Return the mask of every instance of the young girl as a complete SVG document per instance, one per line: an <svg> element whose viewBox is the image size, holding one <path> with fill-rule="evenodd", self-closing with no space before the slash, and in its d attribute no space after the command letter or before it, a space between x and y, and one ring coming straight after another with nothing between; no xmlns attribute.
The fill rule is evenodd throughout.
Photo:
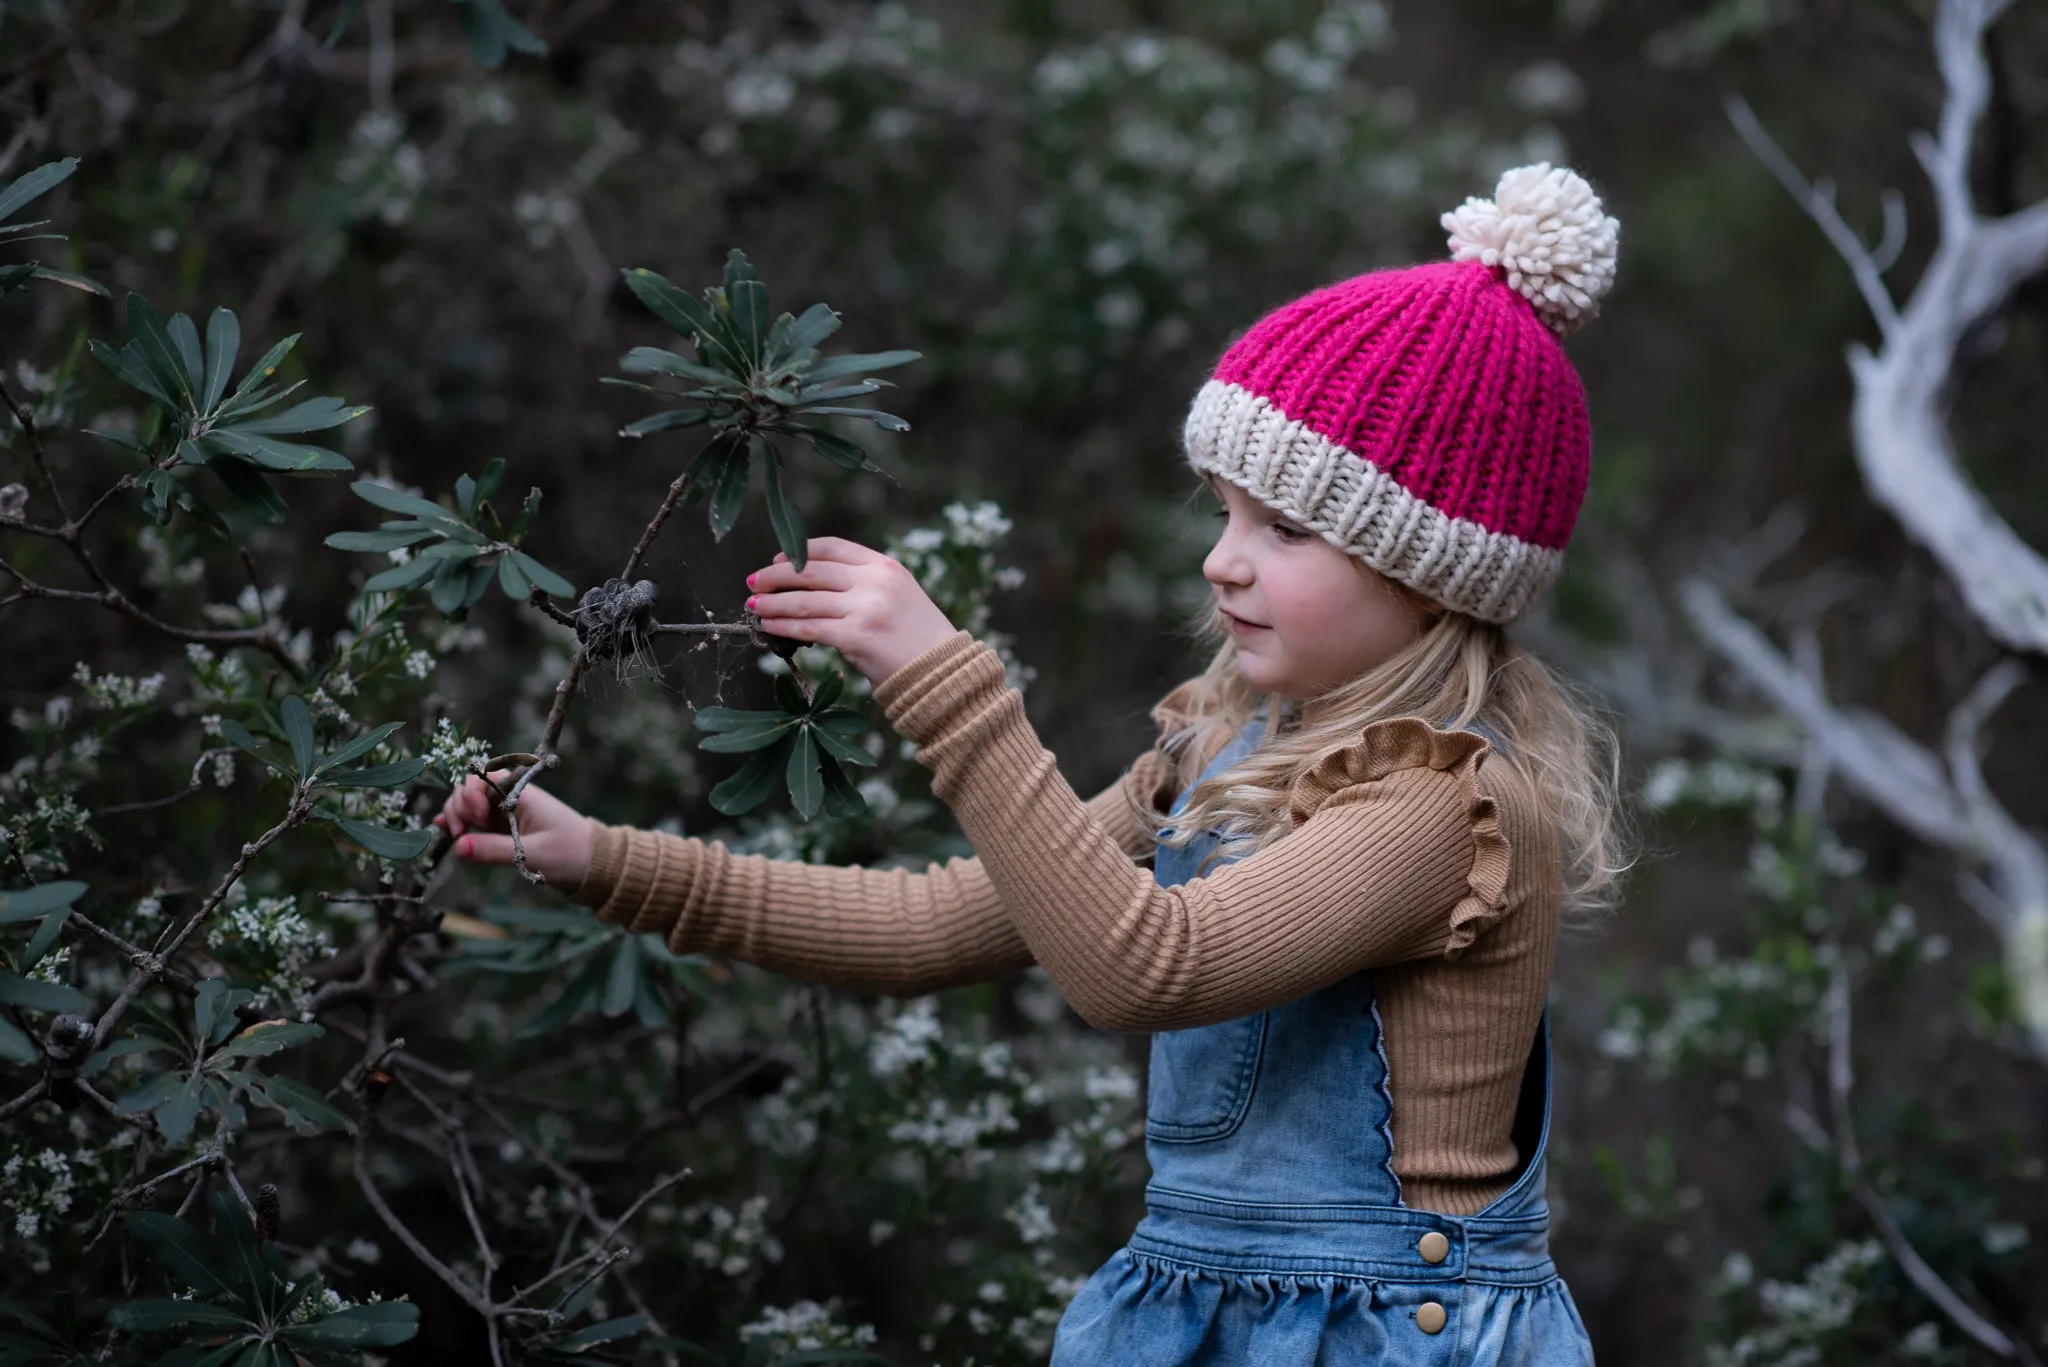
<svg viewBox="0 0 2048 1367"><path fill-rule="evenodd" d="M1587 482L1590 438L1583 389L1559 339L1590 316L1613 278L1617 226L1578 175L1541 165L1508 172L1495 195L1446 214L1452 261L1372 273L1316 291L1270 314L1230 348L1193 403L1185 449L1226 519L1202 569L1213 589L1211 665L1153 709L1160 740L1110 788L1083 803L1040 744L995 652L951 626L900 563L844 539L814 539L802 573L781 558L747 579L766 630L836 647L866 676L978 853L920 871L813 866L729 853L724 844L596 823L529 786L520 805L528 863L606 920L810 980L910 996L1042 964L1080 1015L1103 1030L1150 1031L1147 1216L1066 1311L1052 1356L1060 1367L1344 1363L1581 1365L1591 1345L1547 1251L1544 1154L1550 1120L1546 991L1559 916L1600 902L1621 869L1609 736L1502 629L1554 580ZM478 832L498 818L475 779L439 815L466 860L510 862L510 838Z"/></svg>

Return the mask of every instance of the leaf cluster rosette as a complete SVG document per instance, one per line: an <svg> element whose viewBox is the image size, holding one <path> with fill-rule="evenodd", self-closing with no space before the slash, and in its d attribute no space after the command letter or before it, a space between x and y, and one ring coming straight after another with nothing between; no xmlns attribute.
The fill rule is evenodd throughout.
<svg viewBox="0 0 2048 1367"><path fill-rule="evenodd" d="M661 320L694 344L695 358L652 346L633 347L619 362L623 371L681 381L683 390L607 376L605 380L689 405L653 413L620 429L627 438L704 425L715 434L685 469L690 499L709 494L708 522L715 539L722 539L738 521L757 456L763 467L766 508L779 546L799 570L806 564L806 538L801 514L783 491L780 438L809 444L819 455L844 469L884 473L861 446L818 424L819 419L844 418L866 421L887 432L906 432L910 424L891 413L846 403L889 386L871 374L919 360L920 352L902 350L823 357L818 348L841 327L840 315L822 302L798 314L771 315L768 291L743 252L731 250L721 283L695 297L652 271L632 268L622 273L630 290Z"/></svg>
<svg viewBox="0 0 2048 1367"><path fill-rule="evenodd" d="M108 1322L136 1335L174 1335L182 1341L156 1360L166 1367L291 1367L295 1362L331 1367L360 1362L362 1350L395 1346L416 1335L420 1309L410 1301L379 1301L314 1315L326 1283L317 1273L289 1279L282 1254L271 1239L264 1238L231 1194L215 1191L207 1201L213 1225L209 1232L172 1215L149 1211L131 1212L123 1218L128 1233L166 1277L188 1289L188 1297L132 1300L113 1307Z"/></svg>
<svg viewBox="0 0 2048 1367"><path fill-rule="evenodd" d="M356 481L351 490L367 503L402 516L371 531L347 531L330 534L324 544L342 550L378 554L410 549L410 558L369 578L365 591L398 592L426 585L435 608L458 621L487 593L493 580L513 601L527 601L536 589L555 598L574 596L573 584L519 547L539 511L541 489L532 486L509 524L503 522L491 501L501 488L505 467L502 459L492 458L476 477L463 474L456 481L454 510L370 480Z"/></svg>
<svg viewBox="0 0 2048 1367"><path fill-rule="evenodd" d="M385 723L357 736L326 755L319 754L311 713L303 699L294 694L281 700L274 716L263 709L258 718L268 734L260 736L232 718L220 722L223 737L264 764L272 773L303 786L310 793L333 789L397 787L415 780L426 770L427 760L418 756L364 766L348 767L388 740L404 724L396 722ZM313 818L331 822L368 851L386 859L409 860L423 853L434 838L429 830L400 830L363 822L323 808L316 803L308 814Z"/></svg>
<svg viewBox="0 0 2048 1367"><path fill-rule="evenodd" d="M191 317L177 312L166 323L144 297L131 291L124 302L132 336L118 349L94 338L90 352L111 373L150 401L139 441L100 431L95 435L143 455L150 467L136 481L156 522L168 524L175 507L224 539L230 530L174 471L206 468L236 503L265 522L283 523L289 510L270 480L272 476L334 473L353 469L353 464L336 450L292 439L338 427L370 411L333 397L313 397L281 411L267 412L302 387L304 382L272 383L275 373L300 339L296 333L272 345L229 390L242 341L237 315L223 307L212 312L203 342Z"/></svg>
<svg viewBox="0 0 2048 1367"><path fill-rule="evenodd" d="M822 810L834 817L854 817L867 809L865 801L841 765L872 766L876 760L854 742L868 727L861 712L835 705L843 690L844 676L835 672L827 677L807 699L789 673L776 676L775 693L782 710L745 710L717 707L699 709L694 717L700 730L710 733L699 748L718 753L751 753L751 757L737 772L711 789L710 802L722 814L739 815L761 804L782 777L798 812L807 820Z"/></svg>
<svg viewBox="0 0 2048 1367"><path fill-rule="evenodd" d="M68 241L64 234L32 231L49 225L46 219L10 223L6 221L23 208L69 178L77 168L79 159L72 157L38 166L0 188L0 247L31 241ZM103 296L109 295L105 287L83 276L50 268L35 260L0 265L0 297L25 286L32 280L45 280Z"/></svg>

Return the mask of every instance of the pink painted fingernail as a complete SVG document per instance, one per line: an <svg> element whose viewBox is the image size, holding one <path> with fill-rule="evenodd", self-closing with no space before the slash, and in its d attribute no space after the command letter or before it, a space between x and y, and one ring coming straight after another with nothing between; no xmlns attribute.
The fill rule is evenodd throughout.
<svg viewBox="0 0 2048 1367"><path fill-rule="evenodd" d="M757 575L750 573L746 578L746 583L749 588L755 587Z"/></svg>
<svg viewBox="0 0 2048 1367"><path fill-rule="evenodd" d="M755 609L756 601L755 597L750 596L746 601L745 607L751 612Z"/></svg>
<svg viewBox="0 0 2048 1367"><path fill-rule="evenodd" d="M460 843L460 848L459 852L462 857L466 859L471 857L473 853L473 840L466 836Z"/></svg>

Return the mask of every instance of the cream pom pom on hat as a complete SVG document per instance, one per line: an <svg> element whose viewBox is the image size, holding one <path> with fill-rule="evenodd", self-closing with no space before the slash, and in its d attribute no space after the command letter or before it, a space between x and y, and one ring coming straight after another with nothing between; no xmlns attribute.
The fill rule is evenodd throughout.
<svg viewBox="0 0 2048 1367"><path fill-rule="evenodd" d="M1270 313L1228 349L1195 399L1184 433L1188 463L1237 485L1267 506L1444 606L1499 624L1513 620L1555 581L1588 483L1591 434L1584 389L1561 341L1591 318L1614 280L1619 226L1586 181L1569 169L1540 164L1506 171L1491 199L1473 198L1443 217L1451 260L1369 273L1314 291Z"/></svg>

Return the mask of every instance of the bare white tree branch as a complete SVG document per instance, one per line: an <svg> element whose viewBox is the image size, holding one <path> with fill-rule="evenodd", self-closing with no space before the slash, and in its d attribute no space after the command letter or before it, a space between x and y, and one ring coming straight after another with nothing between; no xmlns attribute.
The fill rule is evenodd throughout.
<svg viewBox="0 0 2048 1367"><path fill-rule="evenodd" d="M1940 226L1940 241L1909 299L1899 308L1880 279L1902 237L1888 203L1885 241L1873 250L1842 220L1831 186L1809 182L1769 137L1746 104L1731 99L1727 112L1738 133L1822 229L1849 267L1879 326L1882 344L1875 352L1857 343L1847 353L1856 391L1851 421L1855 451L1867 490L1955 578L1973 614L2006 646L2029 652L2048 652L2048 561L2021 539L1971 484L1958 461L1947 423L1947 401L1963 339L2004 308L2017 287L2048 270L2048 200L1998 219L1979 218L1969 192L1970 150L1992 88L1982 38L2011 0L1942 0L1934 28L1935 56L1947 91L1936 134L1917 136L1912 143L1932 186Z"/></svg>
<svg viewBox="0 0 2048 1367"><path fill-rule="evenodd" d="M1983 781L1976 750L1981 725L2017 682L2017 667L2008 661L1992 668L1950 718L1944 757L1919 744L1876 713L1833 705L1812 675L1801 669L1752 624L1735 613L1717 588L1697 577L1680 586L1680 604L1697 633L1775 707L1795 720L1827 754L1827 762L1857 793L1914 835L1959 856L1961 891L1998 934L2020 1017L2036 1055L2048 1060L2048 849L2005 810Z"/></svg>

